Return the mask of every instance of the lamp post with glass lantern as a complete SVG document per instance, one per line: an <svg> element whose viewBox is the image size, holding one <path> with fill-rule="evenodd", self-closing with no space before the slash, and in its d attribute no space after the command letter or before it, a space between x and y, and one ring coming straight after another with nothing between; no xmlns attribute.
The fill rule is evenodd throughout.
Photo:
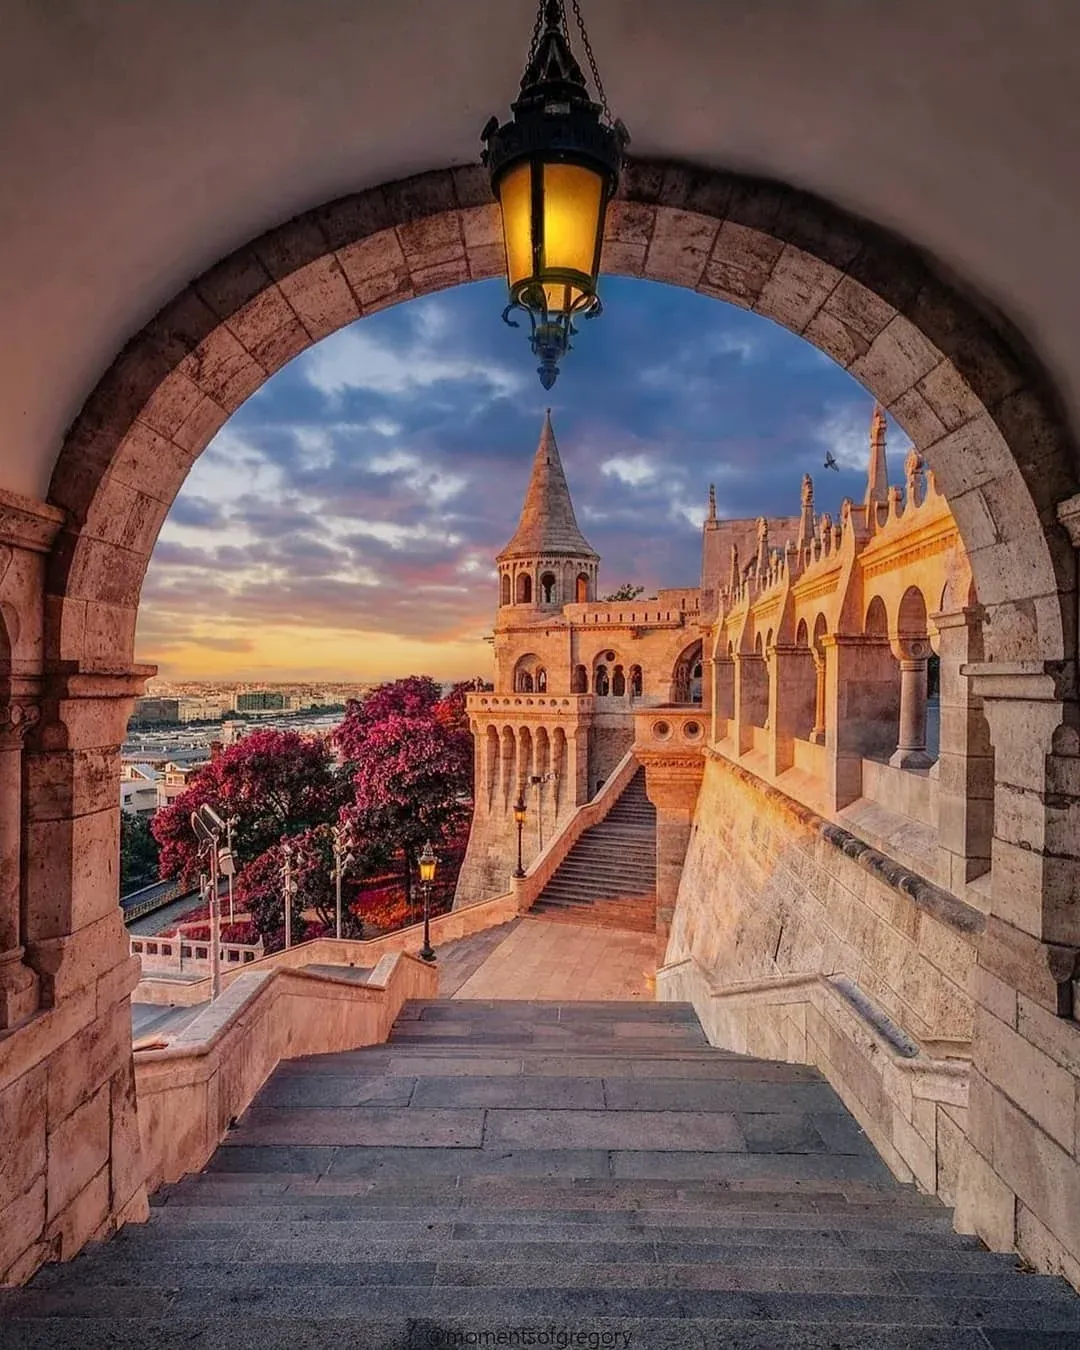
<svg viewBox="0 0 1080 1350"><path fill-rule="evenodd" d="M616 189L629 134L621 121L612 118L577 0L570 0L600 102L591 101L584 76L571 48L564 0L540 0L525 70L510 121L500 126L497 117L491 117L480 136L485 146L481 158L491 175L492 189L501 209L510 301L502 317L512 327L511 311L523 309L530 319L532 349L540 361L538 373L545 389L555 384L560 359L570 348L577 319L595 317L602 311L597 288L607 206Z"/></svg>
<svg viewBox="0 0 1080 1350"><path fill-rule="evenodd" d="M424 924L423 943L419 953L421 959L430 963L436 961L436 955L430 943L430 898L438 861L429 841L426 842L418 860L418 865L423 896L423 920Z"/></svg>
<svg viewBox="0 0 1080 1350"><path fill-rule="evenodd" d="M523 789L519 793L513 808L513 814L517 829L517 866L513 874L514 878L523 878L525 874L522 855L522 847L523 829L526 818L527 809Z"/></svg>

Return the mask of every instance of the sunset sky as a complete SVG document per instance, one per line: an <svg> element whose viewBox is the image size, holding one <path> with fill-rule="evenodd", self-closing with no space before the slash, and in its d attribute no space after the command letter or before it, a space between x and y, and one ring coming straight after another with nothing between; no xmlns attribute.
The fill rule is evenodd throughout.
<svg viewBox="0 0 1080 1350"><path fill-rule="evenodd" d="M585 325L553 391L541 389L524 333L501 324L504 285L491 280L388 309L326 339L279 372L234 415L193 469L163 528L144 587L138 634L138 659L157 663L165 678L269 680L383 679L421 671L446 679L490 673L490 634L497 595L493 557L513 533L543 415L549 403L581 529L602 558L600 594L629 581L648 588L697 584L708 484L715 481L720 515L796 514L801 475L814 475L818 509L836 512L843 496L863 493L871 397L827 357L771 322L705 297L656 283L606 278L604 317ZM891 479L898 482L907 441L891 427ZM843 472L823 470L825 449L832 449Z"/></svg>

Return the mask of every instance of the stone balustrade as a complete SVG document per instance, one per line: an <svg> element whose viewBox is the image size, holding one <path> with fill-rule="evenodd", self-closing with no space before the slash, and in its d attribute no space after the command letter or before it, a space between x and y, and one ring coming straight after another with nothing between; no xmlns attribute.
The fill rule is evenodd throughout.
<svg viewBox="0 0 1080 1350"><path fill-rule="evenodd" d="M209 941L199 941L182 934L174 937L141 936L130 938L131 954L140 958L144 973L185 975L208 974L211 966ZM260 959L265 954L261 938L256 944L247 944L222 942L219 948L222 971L247 964Z"/></svg>

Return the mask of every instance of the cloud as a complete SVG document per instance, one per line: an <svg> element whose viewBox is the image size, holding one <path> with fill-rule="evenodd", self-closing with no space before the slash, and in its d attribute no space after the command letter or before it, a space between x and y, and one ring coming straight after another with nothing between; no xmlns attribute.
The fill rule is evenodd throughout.
<svg viewBox="0 0 1080 1350"><path fill-rule="evenodd" d="M349 391L365 391L399 398L446 383L466 383L484 388L489 399L511 397L520 392L524 383L523 373L501 364L471 358L458 350L458 344L446 341L449 321L440 304L430 301L414 319L411 333L402 341L388 341L364 322L346 328L320 342L301 357L299 364L309 384L333 402Z"/></svg>
<svg viewBox="0 0 1080 1350"><path fill-rule="evenodd" d="M139 652L151 659L165 652L171 672L198 672L198 663L268 675L301 663L343 675L371 669L380 644L404 662L422 645L430 669L475 650L475 672L490 669L490 649L481 640L491 629L498 590L493 558L511 536L520 512L545 407L549 401L579 523L602 558L602 591L629 580L647 587L695 584L700 571L700 531L710 481L722 484L721 514L750 517L797 511L802 472L812 470L819 509L836 513L842 495L860 495L872 402L841 368L814 360L808 344L753 314L678 288L605 277L605 318L583 327L554 390L547 395L536 380L525 334L498 323L504 294L500 282L480 283L379 312L328 339L285 367L232 417L194 467L164 526L147 576L139 622ZM825 448L840 439L844 463L840 474L819 472ZM898 476L898 436L890 432L890 463Z"/></svg>
<svg viewBox="0 0 1080 1350"><path fill-rule="evenodd" d="M601 472L606 476L614 478L630 487L637 487L655 482L657 475L656 466L643 454L628 456L614 456L601 464Z"/></svg>

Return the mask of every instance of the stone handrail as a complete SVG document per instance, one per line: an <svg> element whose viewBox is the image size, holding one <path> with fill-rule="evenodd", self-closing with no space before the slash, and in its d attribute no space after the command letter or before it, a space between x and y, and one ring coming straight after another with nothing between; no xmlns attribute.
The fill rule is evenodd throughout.
<svg viewBox="0 0 1080 1350"><path fill-rule="evenodd" d="M638 764L631 749L624 756L595 797L575 810L563 827L549 842L528 868L525 877L512 879L512 892L519 912L527 911L537 899L559 866L584 832L606 818L637 770Z"/></svg>
<svg viewBox="0 0 1080 1350"><path fill-rule="evenodd" d="M422 945L423 924L417 923L372 939L359 940L322 937L271 953L248 963L241 969L222 969L222 987L227 989L234 980L279 969L299 969L308 965L338 965L369 969L377 966L386 956L398 953L417 953ZM437 948L448 942L507 922L517 914L516 896L507 893L433 917L430 922L432 944ZM192 1005L209 999L210 978L181 984L177 980L157 979L148 972L133 994L135 1001Z"/></svg>
<svg viewBox="0 0 1080 1350"><path fill-rule="evenodd" d="M402 1006L408 999L436 997L438 970L400 951L382 958L365 984L284 968L239 973L226 992L161 1049L135 1050L135 1079L145 1185L149 1191L205 1166L233 1121L240 1116L281 1060L309 1054L344 1051L384 1042Z"/></svg>
<svg viewBox="0 0 1080 1350"><path fill-rule="evenodd" d="M174 936L141 935L130 939L130 952L140 958L144 971L162 974L175 973L210 974L210 939L194 939L188 934L181 932ZM220 942L219 947L222 969L248 967L264 955L262 940L253 944ZM207 921L202 921L198 926L205 927Z"/></svg>
<svg viewBox="0 0 1080 1350"><path fill-rule="evenodd" d="M847 977L820 973L774 976L719 987L699 958L692 955L666 965L657 972L657 998L692 1003L710 1043L726 1049L817 1065L900 1181L916 1181L924 1191L952 1193L956 1180L953 1163L924 1137L938 1138L937 1124L943 1112L942 1129L957 1128L967 1106L970 1061L959 1046L950 1047L949 1057L932 1054L889 1018ZM925 1109L933 1118L929 1130L919 1112Z"/></svg>

